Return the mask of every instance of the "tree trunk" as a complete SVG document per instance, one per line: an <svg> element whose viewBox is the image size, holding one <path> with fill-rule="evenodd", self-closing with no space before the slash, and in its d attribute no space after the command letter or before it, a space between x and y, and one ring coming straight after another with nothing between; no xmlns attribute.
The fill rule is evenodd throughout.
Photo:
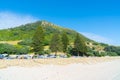
<svg viewBox="0 0 120 80"><path fill-rule="evenodd" d="M55 52L55 56L57 56L57 52Z"/></svg>
<svg viewBox="0 0 120 80"><path fill-rule="evenodd" d="M78 51L78 56L80 56L79 53Z"/></svg>

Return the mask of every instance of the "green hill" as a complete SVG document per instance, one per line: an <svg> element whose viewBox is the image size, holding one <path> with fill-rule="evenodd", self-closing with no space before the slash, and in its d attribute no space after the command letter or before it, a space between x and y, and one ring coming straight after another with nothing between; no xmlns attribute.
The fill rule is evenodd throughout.
<svg viewBox="0 0 120 80"><path fill-rule="evenodd" d="M30 23L23 25L12 28L0 30L0 37L1 49L3 49L3 47L9 44L15 45L15 47L20 48L21 51L25 50L26 53L26 47L29 47L29 49L31 49L30 46L32 41L32 38L37 28L37 27L42 26L44 30L45 34L44 46L48 48L48 44L49 45L53 34L56 32L60 34L64 33L62 32L64 31L67 35L69 39L71 46L72 46L75 39L75 36L77 32L73 30L59 26L46 21L36 21L38 22ZM81 34L79 33L80 36L85 40L86 44L88 47L88 54L92 56L94 55L96 56L113 55L120 55L120 47L110 46L106 44L102 43L99 43L94 41L87 38ZM4 45L2 43L9 43ZM5 48L5 53L6 51L6 46ZM8 49L9 52L10 49ZM4 51L2 50L1 50L2 52ZM15 50L10 50L12 51L13 51Z"/></svg>
<svg viewBox="0 0 120 80"><path fill-rule="evenodd" d="M68 36L70 41L72 42L73 41L75 36L77 32L73 30L61 27L46 21L38 21L34 23L28 23L30 24L23 25L13 28L6 29L2 30L0 30L0 41L11 41L26 40L31 40L31 38L32 38L35 31L38 26L42 26L44 28L45 32L45 43L48 44L51 39L51 38L53 34L53 33L57 32L61 34L64 30L66 32ZM90 41L89 39L80 34L85 40Z"/></svg>

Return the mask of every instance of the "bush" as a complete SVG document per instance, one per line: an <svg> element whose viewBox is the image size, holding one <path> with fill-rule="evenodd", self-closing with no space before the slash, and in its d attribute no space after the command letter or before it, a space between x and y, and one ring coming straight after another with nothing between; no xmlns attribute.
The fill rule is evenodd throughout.
<svg viewBox="0 0 120 80"><path fill-rule="evenodd" d="M1 43L0 46L0 53L5 54L3 53L11 54L15 54L16 52L16 47L12 45L8 44L4 43L6 44Z"/></svg>
<svg viewBox="0 0 120 80"><path fill-rule="evenodd" d="M109 46L109 45L104 43L100 43L101 46Z"/></svg>
<svg viewBox="0 0 120 80"><path fill-rule="evenodd" d="M99 43L95 42L94 41L93 45L99 45Z"/></svg>
<svg viewBox="0 0 120 80"><path fill-rule="evenodd" d="M95 51L93 52L95 56L100 57L101 57L100 53L97 51Z"/></svg>
<svg viewBox="0 0 120 80"><path fill-rule="evenodd" d="M94 52L94 55L99 57L106 56L107 56L107 52L96 52L98 51Z"/></svg>
<svg viewBox="0 0 120 80"><path fill-rule="evenodd" d="M110 46L108 46L103 49L107 52L109 52L109 54L110 54L113 55L111 54L116 55L114 54L120 55L120 47Z"/></svg>
<svg viewBox="0 0 120 80"><path fill-rule="evenodd" d="M18 42L19 45L23 45L30 46L32 44L32 40L31 39L28 39L24 40L20 41L22 42Z"/></svg>
<svg viewBox="0 0 120 80"><path fill-rule="evenodd" d="M17 48L16 54L28 54L30 50L29 51L29 47L23 46L19 48Z"/></svg>
<svg viewBox="0 0 120 80"><path fill-rule="evenodd" d="M46 50L39 52L39 55L43 55L48 54L48 55L52 52L49 50Z"/></svg>
<svg viewBox="0 0 120 80"><path fill-rule="evenodd" d="M45 51L42 51L35 54L44 55L45 53Z"/></svg>
<svg viewBox="0 0 120 80"><path fill-rule="evenodd" d="M71 54L67 54L68 59L70 56L71 58Z"/></svg>
<svg viewBox="0 0 120 80"><path fill-rule="evenodd" d="M86 52L87 56L94 56L94 53L92 52L87 52L87 54Z"/></svg>
<svg viewBox="0 0 120 80"><path fill-rule="evenodd" d="M46 50L44 51L46 55L47 53L49 55L51 52L51 50Z"/></svg>
<svg viewBox="0 0 120 80"><path fill-rule="evenodd" d="M67 54L72 54L72 50L73 50L72 46L68 46L67 51L66 50Z"/></svg>
<svg viewBox="0 0 120 80"><path fill-rule="evenodd" d="M108 52L108 55L111 56L118 56L118 54L114 52Z"/></svg>
<svg viewBox="0 0 120 80"><path fill-rule="evenodd" d="M103 56L107 56L107 53L105 52L101 52L100 55Z"/></svg>

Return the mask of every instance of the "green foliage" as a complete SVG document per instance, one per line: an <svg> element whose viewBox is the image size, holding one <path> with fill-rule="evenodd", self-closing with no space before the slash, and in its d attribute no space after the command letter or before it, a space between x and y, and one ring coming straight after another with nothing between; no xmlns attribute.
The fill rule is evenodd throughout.
<svg viewBox="0 0 120 80"><path fill-rule="evenodd" d="M68 59L70 56L71 58L71 54L67 54Z"/></svg>
<svg viewBox="0 0 120 80"><path fill-rule="evenodd" d="M34 23L25 24L27 25L22 25L18 27L12 28L1 30L0 31L0 41L13 41L18 40L22 40L24 41L19 44L24 44L24 42L26 46L26 44L25 40L32 40L34 34L38 26L42 26L44 30L45 35L44 44L45 45L49 45L53 34L56 32L60 34L60 36L63 32L64 31L67 35L69 39L69 41L70 43L74 41L75 37L74 35L77 33L76 31L65 28L63 28L59 26L58 26L46 21L38 21ZM84 39L91 41L90 40L86 38L82 35L80 33L80 36L84 37Z"/></svg>
<svg viewBox="0 0 120 80"><path fill-rule="evenodd" d="M68 46L67 52L68 56L69 54L73 56L78 56L78 54L76 50L76 49L71 46Z"/></svg>
<svg viewBox="0 0 120 80"><path fill-rule="evenodd" d="M118 56L118 54L114 52L108 52L108 56Z"/></svg>
<svg viewBox="0 0 120 80"><path fill-rule="evenodd" d="M48 56L51 52L51 50L45 50L45 54L48 54Z"/></svg>
<svg viewBox="0 0 120 80"><path fill-rule="evenodd" d="M28 54L30 52L29 47L23 46L21 47L17 47L16 55L17 54Z"/></svg>
<svg viewBox="0 0 120 80"><path fill-rule="evenodd" d="M0 53L5 54L3 53L10 54L25 54L29 53L29 47L23 46L16 46L8 44L0 44Z"/></svg>
<svg viewBox="0 0 120 80"><path fill-rule="evenodd" d="M107 52L101 52L95 51L93 52L95 56L100 57L107 56Z"/></svg>
<svg viewBox="0 0 120 80"><path fill-rule="evenodd" d="M96 56L92 53L94 52L87 52L86 54L89 56Z"/></svg>
<svg viewBox="0 0 120 80"><path fill-rule="evenodd" d="M95 42L93 42L93 45L99 45L99 43Z"/></svg>
<svg viewBox="0 0 120 80"><path fill-rule="evenodd" d="M20 45L31 46L32 42L32 40L30 39L25 39L27 40L23 40L17 43Z"/></svg>
<svg viewBox="0 0 120 80"><path fill-rule="evenodd" d="M51 51L56 53L57 56L57 52L62 50L62 46L61 39L60 35L57 33L55 33L52 38L51 41L50 45L50 49Z"/></svg>
<svg viewBox="0 0 120 80"><path fill-rule="evenodd" d="M69 44L69 40L65 32L63 32L62 37L62 41L63 49L62 47L64 53L65 52L67 51L67 48Z"/></svg>
<svg viewBox="0 0 120 80"><path fill-rule="evenodd" d="M100 55L103 56L107 56L107 52L101 52Z"/></svg>
<svg viewBox="0 0 120 80"><path fill-rule="evenodd" d="M107 56L107 52L101 52L95 51L92 49L88 47L86 48L88 48L87 51L88 49L87 55L90 56L97 56L98 57Z"/></svg>
<svg viewBox="0 0 120 80"><path fill-rule="evenodd" d="M18 44L20 45L16 46L8 44L0 44L0 53L17 54L24 54L29 53L29 50L33 48L34 53L43 54L51 53L48 51L43 51L43 46L50 45L50 48L52 52L56 52L61 51L68 53L66 54L75 55L79 55L84 56L82 55L91 56L106 56L106 52L109 56L119 55L120 57L120 47L110 46L106 44L102 43L98 43L91 40L76 32L76 31L65 28L58 26L46 21L37 21L37 22L19 26L19 27L12 28L1 30L0 31L0 41L8 41L21 40ZM96 51L96 46L101 46L106 48L103 50L107 51L104 53L100 53ZM86 47L85 42L87 42L88 46L91 43L93 43L94 46L92 46L93 48L89 50ZM72 44L69 48L68 44L74 42L74 47L71 46L73 46ZM38 29L39 27L40 25L42 29ZM27 46L31 46L32 44L32 48ZM57 35L53 34L56 33L57 33Z"/></svg>
<svg viewBox="0 0 120 80"><path fill-rule="evenodd" d="M103 43L98 43L102 46L106 46L105 47L110 45Z"/></svg>
<svg viewBox="0 0 120 80"><path fill-rule="evenodd" d="M12 54L16 53L16 49L13 45L7 44L2 44L1 42L0 47L0 53L4 54L2 53Z"/></svg>
<svg viewBox="0 0 120 80"><path fill-rule="evenodd" d="M44 39L44 32L42 27L40 25L36 30L36 31L33 37L32 48L33 46L33 51L37 54L41 53L44 49L43 43Z"/></svg>
<svg viewBox="0 0 120 80"><path fill-rule="evenodd" d="M95 51L93 52L95 56L100 57L101 57L100 53L97 51Z"/></svg>
<svg viewBox="0 0 120 80"><path fill-rule="evenodd" d="M74 47L79 57L80 54L81 56L85 55L86 51L87 53L87 48L85 42L85 40L78 34L80 33L77 33L74 43Z"/></svg>
<svg viewBox="0 0 120 80"><path fill-rule="evenodd" d="M52 52L49 50L45 50L41 52L40 51L39 55L43 55L48 54L48 55Z"/></svg>
<svg viewBox="0 0 120 80"><path fill-rule="evenodd" d="M39 52L36 54L43 55L45 54L45 51L40 51L42 52Z"/></svg>
<svg viewBox="0 0 120 80"><path fill-rule="evenodd" d="M109 52L116 53L118 55L120 55L120 47L110 46L106 46L104 50L106 50L104 51L111 53Z"/></svg>
<svg viewBox="0 0 120 80"><path fill-rule="evenodd" d="M73 47L72 46L68 46L66 53L69 54L73 55L72 54L72 51Z"/></svg>

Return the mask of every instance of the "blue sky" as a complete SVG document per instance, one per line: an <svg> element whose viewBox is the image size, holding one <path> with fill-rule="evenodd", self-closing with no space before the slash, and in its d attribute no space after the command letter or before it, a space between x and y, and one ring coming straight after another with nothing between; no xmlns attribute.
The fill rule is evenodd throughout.
<svg viewBox="0 0 120 80"><path fill-rule="evenodd" d="M120 30L119 32L120 28L120 1L118 0L1 0L0 3L0 29L16 26L23 24L29 23L30 22L34 22L38 20L47 20L47 21L55 23L55 24L70 28L76 30L86 36L90 38L99 42L103 42L116 45L120 45L120 36L119 38Z"/></svg>

